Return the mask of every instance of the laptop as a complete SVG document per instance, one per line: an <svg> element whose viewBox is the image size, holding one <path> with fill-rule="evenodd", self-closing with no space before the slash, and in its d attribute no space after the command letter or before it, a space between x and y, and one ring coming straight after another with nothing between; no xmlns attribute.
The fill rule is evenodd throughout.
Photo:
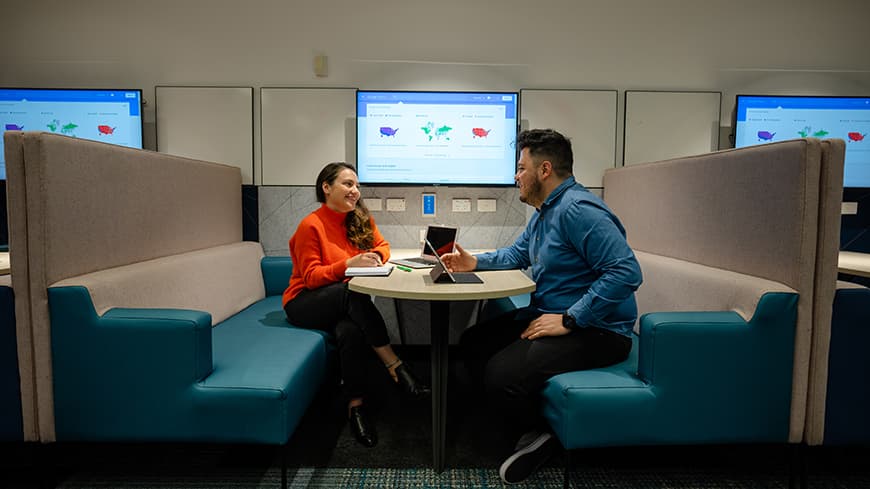
<svg viewBox="0 0 870 489"><path fill-rule="evenodd" d="M392 263L412 268L424 268L433 267L437 262L436 257L425 243L428 240L435 248L441 254L453 252L458 231L458 228L454 227L434 225L427 226L426 236L421 251L420 256L416 257L401 259L390 259Z"/></svg>
<svg viewBox="0 0 870 489"><path fill-rule="evenodd" d="M434 283L462 283L467 284L484 283L482 279L472 272L451 272L446 266L442 260L439 253L435 251L434 255L437 261L437 263L429 273ZM426 239L425 246L433 250L436 248Z"/></svg>

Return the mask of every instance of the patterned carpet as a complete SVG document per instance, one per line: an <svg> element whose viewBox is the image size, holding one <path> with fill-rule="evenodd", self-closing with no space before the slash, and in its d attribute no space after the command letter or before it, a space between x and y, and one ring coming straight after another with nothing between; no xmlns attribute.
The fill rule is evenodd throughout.
<svg viewBox="0 0 870 489"><path fill-rule="evenodd" d="M411 489L416 488L562 488L565 453L559 454L523 484L505 486L496 473L507 443L487 421L491 413L452 377L446 450L447 470L437 475L431 468L431 413L427 405L404 400L386 380L372 401L381 443L371 450L355 443L344 418L345 407L329 390L319 397L306 415L286 449L289 488ZM0 444L0 489L33 489L51 486L66 489L255 489L280 487L280 450L273 446L161 443L144 444L126 443ZM734 445L730 446L601 448L575 452L572 456L572 488L583 489L788 489L790 450L782 445ZM870 489L870 447L805 447L809 489ZM423 364L416 370L426 372Z"/></svg>
<svg viewBox="0 0 870 489"><path fill-rule="evenodd" d="M562 470L554 468L545 468L523 483L512 485L503 484L494 469L451 469L437 475L430 469L301 468L288 472L288 487L294 489L322 488L337 489L479 489L486 488L551 489L562 488ZM617 488L660 489L782 489L789 487L785 474L761 474L755 473L725 474L700 470L662 471L617 471L598 468L573 473L571 487L578 489L613 489ZM273 469L260 474L238 472L201 474L195 477L188 474L141 475L121 474L76 474L56 487L64 489L201 489L234 488L269 489L280 487L280 471ZM865 476L811 477L809 487L813 489L860 489L870 487L870 478Z"/></svg>
<svg viewBox="0 0 870 489"><path fill-rule="evenodd" d="M324 488L336 489L343 488L370 489L457 488L491 488L504 487L495 470L475 469L455 469L436 474L430 469L375 469L353 468L301 468L288 473L288 487L293 489ZM244 478L237 472L227 479L227 473L220 477L211 476L197 480L177 475L169 478L157 475L138 478L133 482L128 475L119 474L116 479L102 474L93 479L85 474L77 474L57 487L64 489L85 489L104 488L123 489L240 488L264 489L280 487L280 471L270 470L263 474L248 474ZM546 469L524 484L508 486L518 488L562 488L562 472L556 469Z"/></svg>
<svg viewBox="0 0 870 489"><path fill-rule="evenodd" d="M280 487L281 475L277 460L281 458L274 447L193 445L134 445L100 444L69 446L54 455L58 464L52 474L34 461L45 456L40 447L3 453L0 462L0 488L23 489L54 487L65 489L272 489ZM633 449L591 450L575 454L571 473L572 489L788 489L789 474L783 447L747 447L649 447ZM412 489L417 488L561 488L563 479L562 459L543 468L522 484L507 486L500 481L495 467L452 467L439 474L425 467L367 467L291 466L288 470L288 488ZM857 447L845 448L816 447L807 450L808 489L870 489L870 449Z"/></svg>

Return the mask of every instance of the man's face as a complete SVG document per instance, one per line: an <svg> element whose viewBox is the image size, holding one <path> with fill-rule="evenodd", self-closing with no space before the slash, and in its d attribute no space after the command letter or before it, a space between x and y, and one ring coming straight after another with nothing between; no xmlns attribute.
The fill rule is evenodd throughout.
<svg viewBox="0 0 870 489"><path fill-rule="evenodd" d="M542 184L540 180L539 167L529 154L529 149L525 148L521 150L520 157L517 164L517 172L515 175L515 181L519 189L519 197L520 201L537 208L543 203L544 198Z"/></svg>

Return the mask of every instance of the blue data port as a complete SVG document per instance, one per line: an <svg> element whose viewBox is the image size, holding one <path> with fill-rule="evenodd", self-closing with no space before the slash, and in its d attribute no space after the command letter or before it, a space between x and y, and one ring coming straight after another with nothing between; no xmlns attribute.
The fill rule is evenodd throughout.
<svg viewBox="0 0 870 489"><path fill-rule="evenodd" d="M422 216L427 217L434 217L436 214L436 194L422 194Z"/></svg>

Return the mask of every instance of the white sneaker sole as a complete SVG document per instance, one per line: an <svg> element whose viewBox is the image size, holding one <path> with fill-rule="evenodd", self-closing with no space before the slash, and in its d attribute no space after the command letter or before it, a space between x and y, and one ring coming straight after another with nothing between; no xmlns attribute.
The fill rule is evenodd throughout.
<svg viewBox="0 0 870 489"><path fill-rule="evenodd" d="M513 481L509 481L506 476L508 471L513 464L523 457L532 454L552 440L553 436L549 433L542 433L538 438L525 447L517 451L503 462L499 469L499 475L503 482L510 484L520 483L533 473L546 461L548 457L544 457L531 468L526 476L518 480Z"/></svg>

